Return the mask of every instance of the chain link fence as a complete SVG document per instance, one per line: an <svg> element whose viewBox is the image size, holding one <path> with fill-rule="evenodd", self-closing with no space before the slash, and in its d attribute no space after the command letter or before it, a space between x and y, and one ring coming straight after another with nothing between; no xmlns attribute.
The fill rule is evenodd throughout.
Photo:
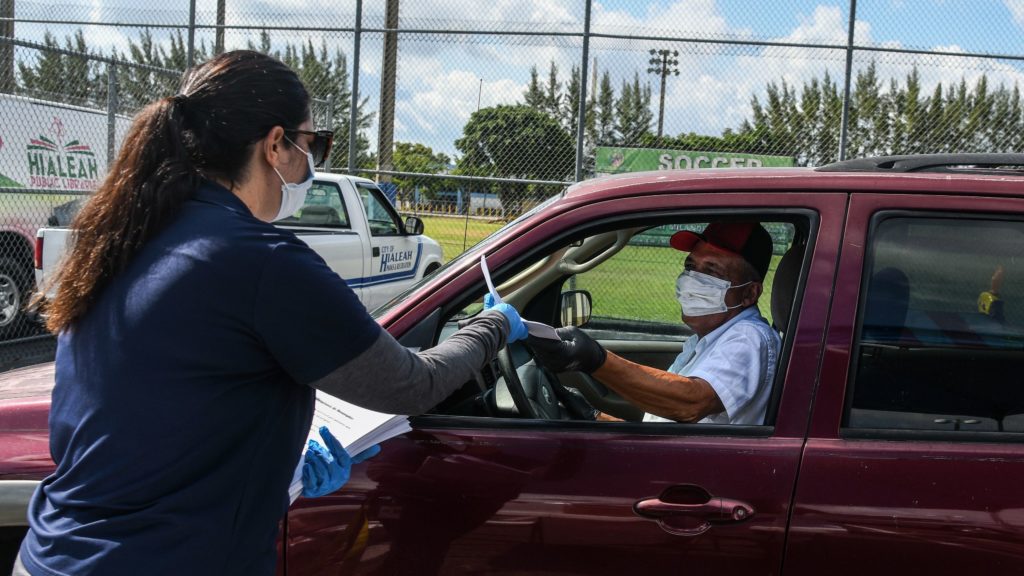
<svg viewBox="0 0 1024 576"><path fill-rule="evenodd" d="M315 122L337 134L327 169L376 178L402 213L420 215L449 260L505 222L571 183L598 175L638 170L763 166L815 166L846 158L902 153L1019 151L1024 140L1024 118L1018 85L1024 53L1022 35L1003 32L998 50L991 49L992 32L1024 19L1009 2L945 3L929 8L923 0L824 0L814 3L685 2L651 3L586 0L481 4L473 1L325 0L293 4L243 0L175 0L171 2L0 0L0 339L45 338L22 306L33 289L33 245L38 227L66 224L75 207L103 176L134 113L151 100L173 94L183 70L223 50L249 48L274 54L298 71L314 99ZM921 10L929 10L929 34L921 32Z"/></svg>

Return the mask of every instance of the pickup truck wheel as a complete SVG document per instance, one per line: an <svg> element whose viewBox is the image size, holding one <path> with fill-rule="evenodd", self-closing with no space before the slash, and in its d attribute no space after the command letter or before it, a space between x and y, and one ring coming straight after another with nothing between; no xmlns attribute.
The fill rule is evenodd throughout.
<svg viewBox="0 0 1024 576"><path fill-rule="evenodd" d="M6 339L19 336L27 336L27 315L24 309L32 278L31 272L16 260L11 258L0 258L0 339Z"/></svg>

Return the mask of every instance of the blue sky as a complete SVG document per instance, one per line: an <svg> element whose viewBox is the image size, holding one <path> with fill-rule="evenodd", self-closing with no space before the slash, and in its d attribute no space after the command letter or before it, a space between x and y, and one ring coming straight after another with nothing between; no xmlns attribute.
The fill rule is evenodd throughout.
<svg viewBox="0 0 1024 576"><path fill-rule="evenodd" d="M400 45L395 139L422 142L450 154L456 153L453 143L477 103L486 106L520 101L533 65L545 72L553 61L567 80L569 67L579 64L581 52L578 38L469 37L449 38L403 36ZM592 51L599 73L609 73L615 88L638 72L657 91L656 77L645 74L649 48L674 48L682 51L680 76L670 78L666 87L665 131L713 134L736 127L750 115L750 98L763 96L766 83L784 81L797 85L826 73L841 81L845 56L843 50L743 47L658 41L593 40ZM717 39L746 39L843 46L847 38L848 2L832 0L594 0L593 30L604 33ZM1024 55L1024 0L858 0L857 41L865 45L966 52ZM583 0L402 0L402 27L567 31L579 30L583 15ZM18 17L71 18L92 21L187 23L188 0L17 0ZM858 69L874 59L883 77L903 78L916 64L926 85L976 80L983 72L993 82L1010 85L1024 79L1024 66L1019 62L859 52L856 63ZM353 0L227 0L229 25L351 26L354 19ZM381 58L380 34L364 36L360 66L361 90L375 110L379 93ZM91 45L124 48L129 38L137 38L138 28L85 27ZM352 55L352 34L274 32L275 42L324 41ZM381 26L385 0L364 0L364 16L368 26ZM197 0L200 23L212 23L216 0ZM15 32L20 38L39 39L44 25L19 25ZM228 32L228 47L241 46L252 34ZM213 33L203 32L200 37L211 43ZM72 30L49 27L62 35Z"/></svg>

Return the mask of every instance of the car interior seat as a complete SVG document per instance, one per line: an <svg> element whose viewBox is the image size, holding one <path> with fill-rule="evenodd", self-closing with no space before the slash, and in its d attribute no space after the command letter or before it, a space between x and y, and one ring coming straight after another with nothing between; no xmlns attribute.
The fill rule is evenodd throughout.
<svg viewBox="0 0 1024 576"><path fill-rule="evenodd" d="M772 285L771 308L773 326L780 334L784 334L787 330L799 277L804 247L802 243L794 242L781 259L776 270Z"/></svg>
<svg viewBox="0 0 1024 576"><path fill-rule="evenodd" d="M857 361L856 377L853 383L853 398L850 417L850 425L858 427L901 427L904 417L900 412L904 409L910 390L917 387L905 377L904 363L906 359L899 349L892 346L901 342L909 306L910 289L908 276L899 268L887 267L874 273L868 281Z"/></svg>
<svg viewBox="0 0 1024 576"><path fill-rule="evenodd" d="M783 337L791 329L789 325L806 245L801 241L795 240L779 261L772 283L772 291L770 304L773 328ZM781 396L782 387L778 380L773 388L766 410L765 424L769 425L773 424ZM776 373L780 374L782 370L780 356Z"/></svg>
<svg viewBox="0 0 1024 576"><path fill-rule="evenodd" d="M871 277L867 293L862 333L862 339L891 342L900 340L904 330L908 311L910 295L909 279L903 271L893 267L887 267L877 272Z"/></svg>
<svg viewBox="0 0 1024 576"><path fill-rule="evenodd" d="M313 205L303 207L300 214L299 222L305 225L324 226L341 225L341 219L337 210L330 206Z"/></svg>

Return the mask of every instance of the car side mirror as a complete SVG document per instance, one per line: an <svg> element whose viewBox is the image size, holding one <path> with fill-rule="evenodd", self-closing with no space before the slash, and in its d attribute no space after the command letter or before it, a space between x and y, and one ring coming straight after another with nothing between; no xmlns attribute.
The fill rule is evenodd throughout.
<svg viewBox="0 0 1024 576"><path fill-rule="evenodd" d="M580 327L586 325L591 320L592 306L592 298L589 292L582 290L573 290L561 293L560 313L562 326L573 326Z"/></svg>
<svg viewBox="0 0 1024 576"><path fill-rule="evenodd" d="M424 233L424 224L422 220L415 216L409 216L405 221L405 230L407 235L420 235Z"/></svg>

